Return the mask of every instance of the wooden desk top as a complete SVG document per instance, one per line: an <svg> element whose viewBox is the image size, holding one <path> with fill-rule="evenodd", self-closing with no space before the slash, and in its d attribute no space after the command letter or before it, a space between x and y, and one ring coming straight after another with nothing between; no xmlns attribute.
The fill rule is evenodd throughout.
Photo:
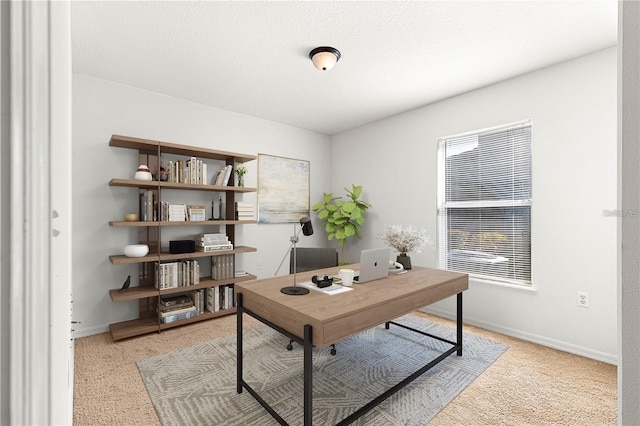
<svg viewBox="0 0 640 426"><path fill-rule="evenodd" d="M235 292L243 294L243 306L273 323L302 338L304 325L308 324L312 326L312 342L315 347L324 347L438 301L454 295L468 289L468 274L421 267L415 267L403 275L392 274L386 278L361 284L353 284L353 291L330 295L313 290L307 295L295 296L287 295L280 292L281 287L293 285L293 275L289 275L244 282L235 284ZM313 275L327 274L337 276L338 270L345 267L336 267L297 274L297 282L310 281ZM350 265L355 270L360 265Z"/></svg>

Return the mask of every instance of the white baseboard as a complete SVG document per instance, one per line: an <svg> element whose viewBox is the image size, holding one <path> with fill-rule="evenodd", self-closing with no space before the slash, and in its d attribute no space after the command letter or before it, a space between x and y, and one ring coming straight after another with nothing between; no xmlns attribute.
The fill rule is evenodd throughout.
<svg viewBox="0 0 640 426"><path fill-rule="evenodd" d="M73 334L74 339L91 336L93 335L100 334L107 332L109 332L109 325L98 325L96 326L79 329L76 329Z"/></svg>
<svg viewBox="0 0 640 426"><path fill-rule="evenodd" d="M614 365L617 365L617 354L612 354L594 350L589 348L579 346L560 341L531 333L525 332L495 324L486 322L465 316L464 323L479 327L484 329L538 344L555 349ZM444 310L429 308L422 308L420 311L449 319L455 320L455 314Z"/></svg>

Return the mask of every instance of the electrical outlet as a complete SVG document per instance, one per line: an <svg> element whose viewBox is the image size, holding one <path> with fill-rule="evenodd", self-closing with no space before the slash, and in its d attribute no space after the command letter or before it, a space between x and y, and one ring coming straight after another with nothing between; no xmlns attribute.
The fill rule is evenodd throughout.
<svg viewBox="0 0 640 426"><path fill-rule="evenodd" d="M583 307L588 308L589 306L589 293L585 292L577 292L577 304L579 307Z"/></svg>

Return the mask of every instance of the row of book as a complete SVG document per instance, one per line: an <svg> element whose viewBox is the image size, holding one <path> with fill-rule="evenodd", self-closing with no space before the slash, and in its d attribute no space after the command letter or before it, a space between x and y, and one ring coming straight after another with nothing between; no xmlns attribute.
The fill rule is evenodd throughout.
<svg viewBox="0 0 640 426"><path fill-rule="evenodd" d="M242 221L254 220L255 216L254 205L250 202L237 201L235 204L235 209L236 215L235 219Z"/></svg>
<svg viewBox="0 0 640 426"><path fill-rule="evenodd" d="M222 285L206 289L206 310L212 312L217 312L226 309L230 309L236 306L234 295L234 285Z"/></svg>
<svg viewBox="0 0 640 426"><path fill-rule="evenodd" d="M187 160L169 161L168 166L168 182L195 184L207 184L208 180L207 173L207 164L195 157L192 157Z"/></svg>
<svg viewBox="0 0 640 426"><path fill-rule="evenodd" d="M155 264L155 276L154 283L156 288L161 289L177 288L178 287L199 284L200 280L200 267L197 260L184 260L180 261L163 263L157 262Z"/></svg>
<svg viewBox="0 0 640 426"><path fill-rule="evenodd" d="M145 190L140 193L140 221L207 221L205 205L193 204L171 204L168 202L161 202L158 210L158 198L157 191L153 190ZM246 221L255 220L255 211L254 204L250 202L237 201L235 204L235 220ZM213 202L212 214L214 219L223 219L224 214L222 200L218 203Z"/></svg>
<svg viewBox="0 0 640 426"><path fill-rule="evenodd" d="M139 221L153 221L157 220L157 191L151 190L145 190L140 193L140 208Z"/></svg>
<svg viewBox="0 0 640 426"><path fill-rule="evenodd" d="M187 293L160 299L159 308L159 314L162 323L170 323L186 319L193 318L207 311L212 312L217 312L221 310L230 309L236 306L234 295L234 285L222 285L203 289L191 291Z"/></svg>
<svg viewBox="0 0 640 426"><path fill-rule="evenodd" d="M213 185L218 186L227 186L232 174L232 169L233 169L231 165L226 165L226 166L219 170L219 171L214 178L212 182Z"/></svg>
<svg viewBox="0 0 640 426"><path fill-rule="evenodd" d="M206 211L204 205L171 204L167 202L162 202L160 205L160 221L206 221Z"/></svg>
<svg viewBox="0 0 640 426"><path fill-rule="evenodd" d="M215 280L229 279L235 277L234 262L234 254L229 254L225 255L216 256L211 258L211 278Z"/></svg>

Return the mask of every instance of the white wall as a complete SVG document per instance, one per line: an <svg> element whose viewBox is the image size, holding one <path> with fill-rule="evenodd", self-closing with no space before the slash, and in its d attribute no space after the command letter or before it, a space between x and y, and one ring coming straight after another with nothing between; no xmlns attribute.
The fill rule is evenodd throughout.
<svg viewBox="0 0 640 426"><path fill-rule="evenodd" d="M112 133L249 154L263 153L309 160L311 167L310 191L312 204L321 199L322 191L330 191L330 141L328 136L187 101L105 81L75 73L73 80L73 202L74 232L73 237L74 319L82 323L76 325L76 338L107 331L109 323L137 318L137 303L112 303L107 290L120 287L129 274L137 284L137 265L111 265L108 255L121 254L124 246L137 241L136 229L109 227L108 221L121 220L124 213L137 211L136 189L108 186L109 179L132 177L138 164L137 151L107 146ZM241 244L257 247L259 252L236 256L241 261L238 266L261 277L273 276L290 243L289 238L293 232L293 225L273 224L269 225L245 225L237 228L236 237ZM317 232L312 236L301 238L299 246L323 246L327 245L325 233ZM257 186L257 162L250 162L246 186ZM204 230L197 228L180 230L184 239ZM244 200L255 200L255 194L243 194ZM286 264L279 274L289 273ZM319 229L319 222L314 218L315 229ZM205 195L210 201L211 193Z"/></svg>
<svg viewBox="0 0 640 426"><path fill-rule="evenodd" d="M483 327L609 362L616 362L616 218L604 214L605 210L614 211L617 205L616 182L616 48L606 50L379 121L333 137L333 192L342 192L342 187L356 183L364 186L364 199L374 204L363 230L363 240L349 246L347 257L356 262L359 249L385 245L378 237L385 224L397 223L424 227L436 239L437 138L526 119L533 120L532 280L535 291L521 291L472 281L464 299L464 320ZM435 248L411 256L413 264L433 267L437 265ZM434 312L453 316L455 306L453 301L445 301L431 307ZM576 294L579 290L590 293L590 308L577 307Z"/></svg>

